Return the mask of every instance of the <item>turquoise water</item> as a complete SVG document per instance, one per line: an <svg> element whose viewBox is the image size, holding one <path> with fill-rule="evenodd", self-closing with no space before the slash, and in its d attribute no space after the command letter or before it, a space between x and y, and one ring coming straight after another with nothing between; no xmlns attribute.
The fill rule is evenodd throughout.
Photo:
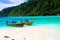
<svg viewBox="0 0 60 40"><path fill-rule="evenodd" d="M6 23L6 21L9 21L10 25L12 21L17 21L17 23L21 23L19 22L26 20L32 21L33 18L34 20L34 21L33 25L30 26L35 26L48 24L52 24L59 25L60 27L60 16L29 16L31 17L25 16L20 16L18 17L0 17L0 28L11 28L11 26L7 26ZM27 25L26 24L26 26L27 26ZM25 27L25 26L24 25L24 27Z"/></svg>

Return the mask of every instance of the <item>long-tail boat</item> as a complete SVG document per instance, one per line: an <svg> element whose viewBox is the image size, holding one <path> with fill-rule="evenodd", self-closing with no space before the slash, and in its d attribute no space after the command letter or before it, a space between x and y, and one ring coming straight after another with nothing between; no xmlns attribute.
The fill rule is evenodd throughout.
<svg viewBox="0 0 60 40"><path fill-rule="evenodd" d="M13 24L8 24L8 21L5 23L9 26L14 26L19 27L23 27L25 23Z"/></svg>
<svg viewBox="0 0 60 40"><path fill-rule="evenodd" d="M25 24L28 25L32 25L34 20L30 21L32 22L26 21Z"/></svg>

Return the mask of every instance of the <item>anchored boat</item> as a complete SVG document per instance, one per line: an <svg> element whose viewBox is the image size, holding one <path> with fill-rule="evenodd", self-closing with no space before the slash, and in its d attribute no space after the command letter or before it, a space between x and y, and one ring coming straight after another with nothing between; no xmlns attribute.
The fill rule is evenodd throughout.
<svg viewBox="0 0 60 40"><path fill-rule="evenodd" d="M25 23L13 24L8 24L8 20L6 23L6 25L11 26L22 27L23 27Z"/></svg>
<svg viewBox="0 0 60 40"><path fill-rule="evenodd" d="M25 24L28 25L32 25L34 20L30 21L32 22L26 21L25 20Z"/></svg>

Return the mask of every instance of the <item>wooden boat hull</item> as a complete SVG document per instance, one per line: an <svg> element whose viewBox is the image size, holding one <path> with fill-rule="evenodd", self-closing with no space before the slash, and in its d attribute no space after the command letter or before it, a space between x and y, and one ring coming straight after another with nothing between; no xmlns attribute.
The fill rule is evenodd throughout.
<svg viewBox="0 0 60 40"><path fill-rule="evenodd" d="M25 22L26 25L32 25L34 23L32 22Z"/></svg>
<svg viewBox="0 0 60 40"><path fill-rule="evenodd" d="M29 20L25 21L26 26L27 25L32 25L34 21L34 18L31 22L27 21Z"/></svg>
<svg viewBox="0 0 60 40"><path fill-rule="evenodd" d="M23 27L25 23L22 23L18 24L6 24L9 26L21 27Z"/></svg>

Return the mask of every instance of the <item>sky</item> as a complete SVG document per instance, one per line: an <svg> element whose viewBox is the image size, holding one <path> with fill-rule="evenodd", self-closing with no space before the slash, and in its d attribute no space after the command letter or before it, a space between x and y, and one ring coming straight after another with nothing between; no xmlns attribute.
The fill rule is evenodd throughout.
<svg viewBox="0 0 60 40"><path fill-rule="evenodd" d="M0 0L0 11L5 8L18 5L27 1L28 0Z"/></svg>

